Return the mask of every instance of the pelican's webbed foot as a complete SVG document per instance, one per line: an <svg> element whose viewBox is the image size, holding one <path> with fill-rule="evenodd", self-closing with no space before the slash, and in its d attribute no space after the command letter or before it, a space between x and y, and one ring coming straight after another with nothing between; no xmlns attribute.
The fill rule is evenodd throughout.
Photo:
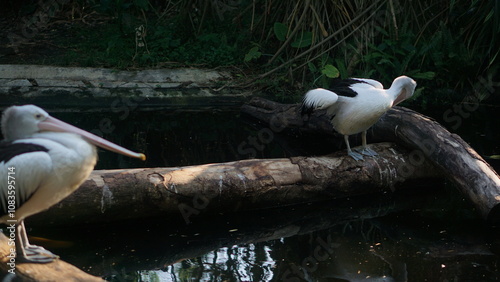
<svg viewBox="0 0 500 282"><path fill-rule="evenodd" d="M355 152L351 150L348 150L348 155L353 158L353 159L357 161L361 161L364 160L363 156L359 153Z"/></svg>
<svg viewBox="0 0 500 282"><path fill-rule="evenodd" d="M16 238L15 242L16 252L16 260L20 262L39 263L49 263L60 257L47 250L42 247L30 244L27 237L26 230L24 226L24 221L21 221L18 225L16 229Z"/></svg>
<svg viewBox="0 0 500 282"><path fill-rule="evenodd" d="M363 155L373 157L378 155L375 151L368 147L363 147L361 148L357 148L356 151L357 151Z"/></svg>
<svg viewBox="0 0 500 282"><path fill-rule="evenodd" d="M60 257L56 255L47 250L42 247L33 245L29 245L22 250L17 254L17 260L21 262L38 263L49 263Z"/></svg>

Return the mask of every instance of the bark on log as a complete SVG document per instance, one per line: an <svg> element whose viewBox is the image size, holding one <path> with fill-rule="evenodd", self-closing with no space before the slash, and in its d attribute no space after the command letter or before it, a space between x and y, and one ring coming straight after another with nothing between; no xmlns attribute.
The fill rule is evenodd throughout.
<svg viewBox="0 0 500 282"><path fill-rule="evenodd" d="M0 233L0 269L2 274L10 276L10 277L5 276L2 281L83 281L88 282L95 281L104 281L104 280L86 273L72 265L58 259L50 263L44 264L11 262L9 255L12 255L10 250L13 247L8 245L9 239L4 234ZM14 275L8 272L13 268Z"/></svg>
<svg viewBox="0 0 500 282"><path fill-rule="evenodd" d="M341 152L329 156L315 157L302 157L262 160L253 159L234 162L184 167L94 171L89 179L74 193L59 204L44 212L26 219L29 226L42 225L64 225L102 223L123 220L130 220L148 217L175 216L189 224L192 217L209 211L220 212L265 208L372 193L394 189L399 182L414 179L437 177L436 171L430 163L425 162L421 169L412 174L406 174L400 167L410 162L408 150L388 143L370 145L380 154L378 158L371 158L364 162L357 162Z"/></svg>
<svg viewBox="0 0 500 282"><path fill-rule="evenodd" d="M425 165L423 160L428 159L440 170L442 174L455 183L460 192L473 203L482 216L489 222L495 224L500 223L500 177L482 157L476 152L459 136L448 131L438 123L430 118L406 108L396 107L386 113L372 128L370 142L380 140L396 142L411 149L410 160L407 173L411 173ZM301 117L298 105L285 105L259 98L253 98L250 103L242 107L242 113L249 115L267 124L271 130L280 131L286 128L297 128L305 132L318 132L331 135L333 134L330 122L324 111L319 111L315 113L306 121Z"/></svg>

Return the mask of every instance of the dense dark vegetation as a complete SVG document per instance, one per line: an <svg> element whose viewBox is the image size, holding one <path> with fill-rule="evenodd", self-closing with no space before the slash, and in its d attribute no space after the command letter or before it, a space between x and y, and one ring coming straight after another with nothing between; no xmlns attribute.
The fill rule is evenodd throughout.
<svg viewBox="0 0 500 282"><path fill-rule="evenodd" d="M281 96L313 86L327 86L331 79L339 77L370 77L379 80L388 86L394 77L404 74L413 77L419 84L416 102L422 105L463 102L480 103L490 97L498 74L500 18L500 1L438 0L402 1L394 0L365 1L353 0L276 0L213 0L73 0L21 1L7 0L4 4L4 12L15 24L12 32L22 34L22 29L35 29L39 35L29 39L34 41L48 38L44 30L63 30L51 40L49 47L59 48L57 59L46 59L41 63L74 66L106 67L122 69L153 68L191 66L212 68L223 67L233 71L241 80L240 84L268 88ZM433 94L422 98L422 92Z"/></svg>

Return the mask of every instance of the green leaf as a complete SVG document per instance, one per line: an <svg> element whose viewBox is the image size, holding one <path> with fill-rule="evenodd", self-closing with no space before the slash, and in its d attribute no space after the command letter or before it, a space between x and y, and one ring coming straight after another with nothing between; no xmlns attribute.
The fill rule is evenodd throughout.
<svg viewBox="0 0 500 282"><path fill-rule="evenodd" d="M276 22L275 24L274 22L274 27L273 29L276 36L280 41L285 41L288 31L288 27L282 23L278 22Z"/></svg>
<svg viewBox="0 0 500 282"><path fill-rule="evenodd" d="M389 37L389 33L383 28L376 25L374 27L376 31L387 37Z"/></svg>
<svg viewBox="0 0 500 282"><path fill-rule="evenodd" d="M251 48L247 54L245 55L244 62L248 62L254 59L256 59L260 58L262 54L259 50L259 48L260 47L256 46L252 48Z"/></svg>
<svg viewBox="0 0 500 282"><path fill-rule="evenodd" d="M316 66L311 62L308 62L307 64L310 71L312 72L316 72L317 70Z"/></svg>
<svg viewBox="0 0 500 282"><path fill-rule="evenodd" d="M326 64L322 70L321 69L322 74L326 75L329 78L335 78L339 77L340 73L338 69L334 66L330 64Z"/></svg>
<svg viewBox="0 0 500 282"><path fill-rule="evenodd" d="M295 41L291 43L291 46L295 48L299 48L306 47L312 44L312 38L313 36L311 32L304 32L306 33L302 33Z"/></svg>
<svg viewBox="0 0 500 282"><path fill-rule="evenodd" d="M342 59L335 59L335 63L340 73L340 77L343 78L347 78L348 76L348 72L344 62Z"/></svg>
<svg viewBox="0 0 500 282"><path fill-rule="evenodd" d="M396 65L393 63L394 62L386 58L383 58L377 62L377 64L382 65L382 64L386 64L391 66L393 67Z"/></svg>
<svg viewBox="0 0 500 282"><path fill-rule="evenodd" d="M434 78L436 74L435 72L429 71L430 72L417 73L412 75L412 78L417 79L427 79L429 80Z"/></svg>

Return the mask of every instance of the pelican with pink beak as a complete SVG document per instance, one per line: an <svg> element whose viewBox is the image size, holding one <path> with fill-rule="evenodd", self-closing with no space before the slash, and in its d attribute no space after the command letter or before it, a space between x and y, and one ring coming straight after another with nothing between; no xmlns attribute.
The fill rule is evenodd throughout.
<svg viewBox="0 0 500 282"><path fill-rule="evenodd" d="M0 143L0 223L8 225L8 229L13 230L17 261L40 263L48 263L59 257L41 247L29 244L24 224L24 219L32 215L45 210L59 202L76 190L88 177L94 168L97 160L96 146L127 156L144 160L146 155L131 151L95 135L52 117L44 110L34 105L11 106L2 113L1 128L4 139Z"/></svg>

